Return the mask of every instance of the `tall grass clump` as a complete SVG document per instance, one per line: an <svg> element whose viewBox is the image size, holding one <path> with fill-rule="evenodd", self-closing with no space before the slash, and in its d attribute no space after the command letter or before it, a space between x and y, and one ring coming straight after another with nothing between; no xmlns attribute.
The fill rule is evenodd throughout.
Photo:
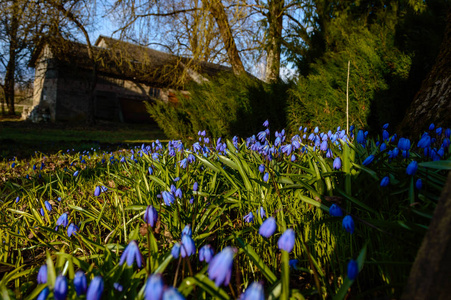
<svg viewBox="0 0 451 300"><path fill-rule="evenodd" d="M139 147L110 152L93 149L81 152L65 151L50 156L39 154L27 161L13 159L1 162L0 211L0 260L3 276L0 280L0 292L3 299L40 298L74 299L85 294L87 299L151 299L165 297L200 299L256 299L303 299L359 297L366 298L384 297L399 298L419 246L429 224L450 166L450 129L430 127L419 141L411 141L390 132L388 124L372 139L364 131L351 128L349 136L341 129L325 131L300 127L294 136L287 136L284 130L272 132L270 122L265 121L262 130L249 138L215 139L202 130L191 147L173 139L164 145L158 141Z"/></svg>
<svg viewBox="0 0 451 300"><path fill-rule="evenodd" d="M232 133L242 136L247 136L255 132L263 121L269 118L275 128L285 128L285 113L284 109L286 101L288 84L282 83L267 84L249 75L235 76L231 74L224 74L201 84L191 83L187 88L187 94L177 93L177 104L158 101L152 104L146 104L148 111L169 138L187 140L194 139L198 131L207 130L214 137L232 137Z"/></svg>

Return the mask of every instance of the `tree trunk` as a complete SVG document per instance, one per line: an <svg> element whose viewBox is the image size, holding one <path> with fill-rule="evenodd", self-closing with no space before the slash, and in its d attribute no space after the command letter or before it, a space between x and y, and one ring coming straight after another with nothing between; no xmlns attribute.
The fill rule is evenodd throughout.
<svg viewBox="0 0 451 300"><path fill-rule="evenodd" d="M419 300L429 299L434 300L449 299L451 294L451 286L448 281L451 277L451 235L449 234L451 230L451 174L450 172L440 198L435 209L433 217L427 233L423 240L412 268L408 281L401 299L406 300L418 299Z"/></svg>
<svg viewBox="0 0 451 300"><path fill-rule="evenodd" d="M15 50L11 48L14 46L10 46L10 52L9 56L10 55L6 70L5 81L4 87L5 101L7 105L8 111L8 115L15 115L15 102L14 104L15 99L14 95L15 77L15 65L16 63Z"/></svg>
<svg viewBox="0 0 451 300"><path fill-rule="evenodd" d="M402 134L414 137L418 137L427 129L430 123L434 123L438 127L451 127L451 10L449 10L447 16L447 24L443 40L437 59L434 65L426 78L423 82L419 91L416 95L401 124L399 130Z"/></svg>
<svg viewBox="0 0 451 300"><path fill-rule="evenodd" d="M237 75L244 73L245 71L242 61L240 57L228 20L226 12L221 0L202 0L203 5L208 9L213 17L214 17L219 28L220 34L225 46L230 63L232 67L233 72Z"/></svg>
<svg viewBox="0 0 451 300"><path fill-rule="evenodd" d="M9 59L6 68L4 87L5 101L7 105L8 111L8 115L15 115L15 100L14 93L15 81L17 45L17 36L19 24L18 15L18 7L15 5L13 5L12 9L9 32L8 31L9 47Z"/></svg>
<svg viewBox="0 0 451 300"><path fill-rule="evenodd" d="M268 41L266 51L266 69L265 76L266 82L275 82L279 80L280 72L280 63L281 47L283 23L283 18L284 0L273 0L268 3L268 14L267 18L269 23L268 35L267 36Z"/></svg>

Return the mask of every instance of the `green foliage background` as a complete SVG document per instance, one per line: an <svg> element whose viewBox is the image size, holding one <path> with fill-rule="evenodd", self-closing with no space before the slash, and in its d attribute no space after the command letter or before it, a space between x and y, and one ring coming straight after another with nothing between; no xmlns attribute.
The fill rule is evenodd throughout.
<svg viewBox="0 0 451 300"><path fill-rule="evenodd" d="M371 0L345 1L316 0L311 2L311 9L306 11L305 24L313 29L308 37L288 39L284 43L284 57L296 67L299 75L290 82L269 85L249 76L234 77L228 73L200 85L193 84L187 88L191 96L178 95L179 105L167 105L160 102L147 108L169 138L194 139L198 130L207 130L214 137L248 136L258 131L263 121L269 119L272 129L286 128L294 133L300 125L319 126L325 130L346 125L346 94L348 62L350 62L349 95L349 113L350 123L374 132L387 122L394 127L401 122L408 107L420 87L423 80L434 64L442 39L446 22L446 13L449 8L449 1L442 0L432 1L375 1ZM286 28L296 37L297 28Z"/></svg>
<svg viewBox="0 0 451 300"><path fill-rule="evenodd" d="M190 96L179 93L177 97L179 103L173 104L168 104L158 101L153 104L147 104L148 111L169 138L188 140L195 138L199 130L206 130L214 137L230 137L234 135L246 136L257 132L265 120L269 119L271 124L276 128L283 128L285 124L285 107L288 84L280 83L269 85L253 77L246 75L237 77L230 74L224 74L200 85L193 83L187 87Z"/></svg>
<svg viewBox="0 0 451 300"><path fill-rule="evenodd" d="M348 61L350 61L349 104L350 123L363 127L368 127L374 131L387 122L396 125L401 121L407 108L418 90L422 81L434 63L442 39L446 12L449 7L448 1L428 1L424 2L412 1L320 1L313 1L317 15L308 45L295 44L295 50L288 53L289 57L298 67L300 74L292 91L287 111L289 127L293 131L300 125L308 124L329 128L346 125L346 86Z"/></svg>

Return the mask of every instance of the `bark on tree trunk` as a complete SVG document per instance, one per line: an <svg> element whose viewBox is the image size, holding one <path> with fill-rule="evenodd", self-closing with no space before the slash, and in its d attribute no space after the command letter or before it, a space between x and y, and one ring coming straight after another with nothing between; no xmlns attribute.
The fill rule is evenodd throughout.
<svg viewBox="0 0 451 300"><path fill-rule="evenodd" d="M434 65L426 78L423 82L421 87L405 116L398 131L407 136L417 137L423 133L428 127L430 123L434 123L437 127L451 127L451 10L449 10L447 16L447 24L444 37L442 43L437 59Z"/></svg>
<svg viewBox="0 0 451 300"><path fill-rule="evenodd" d="M432 300L449 299L451 294L451 286L448 281L451 277L451 235L449 234L451 230L451 173L449 173L448 178L443 190L427 233L418 252L416 259L413 266L404 292L401 299L406 300L418 299L419 300L431 299Z"/></svg>
<svg viewBox="0 0 451 300"><path fill-rule="evenodd" d="M283 24L283 16L284 0L273 0L268 3L269 7L268 15L269 27L268 33L267 37L268 41L266 53L266 69L265 76L266 82L275 82L279 79L280 73L281 40Z"/></svg>
<svg viewBox="0 0 451 300"><path fill-rule="evenodd" d="M18 15L18 7L14 4L11 19L11 23L9 33L9 59L6 68L5 80L4 85L5 101L7 105L8 109L8 115L15 115L15 102L14 92L15 82L16 60L17 40L17 36L19 24Z"/></svg>
<svg viewBox="0 0 451 300"><path fill-rule="evenodd" d="M220 34L225 46L233 72L237 75L242 74L246 71L245 70L236 45L228 20L226 12L221 0L202 0L203 5L208 9L213 17L214 17L219 28Z"/></svg>
<svg viewBox="0 0 451 300"><path fill-rule="evenodd" d="M8 115L15 115L15 105L14 101L15 101L14 93L15 77L14 78L15 72L15 52L14 50L10 51L10 55L9 60L7 66L7 70L5 76L5 82L4 89L5 97L5 101L7 104L8 111Z"/></svg>

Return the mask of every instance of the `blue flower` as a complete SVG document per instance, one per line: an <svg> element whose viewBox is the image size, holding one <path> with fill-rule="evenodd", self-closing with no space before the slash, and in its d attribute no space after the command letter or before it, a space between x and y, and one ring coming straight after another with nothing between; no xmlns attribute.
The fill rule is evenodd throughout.
<svg viewBox="0 0 451 300"><path fill-rule="evenodd" d="M336 157L334 160L333 164L333 168L337 170L341 168L342 164L340 157Z"/></svg>
<svg viewBox="0 0 451 300"><path fill-rule="evenodd" d="M104 283L102 277L100 276L96 276L91 282L89 286L87 291L86 298L88 300L98 300L101 298L103 291L104 287Z"/></svg>
<svg viewBox="0 0 451 300"><path fill-rule="evenodd" d="M365 138L365 136L363 130L359 130L357 134L357 136L356 140L359 144L364 145L366 143Z"/></svg>
<svg viewBox="0 0 451 300"><path fill-rule="evenodd" d="M268 182L269 178L269 173L265 173L263 177L263 181L266 182Z"/></svg>
<svg viewBox="0 0 451 300"><path fill-rule="evenodd" d="M101 191L100 186L96 186L94 193L94 196L98 197L101 193Z"/></svg>
<svg viewBox="0 0 451 300"><path fill-rule="evenodd" d="M123 265L124 261L129 266L130 266L134 265L133 264L135 260L139 269L142 265L142 256L139 249L138 245L136 241L132 240L125 249L121 256L120 260L119 265Z"/></svg>
<svg viewBox="0 0 451 300"><path fill-rule="evenodd" d="M278 245L279 249L284 250L288 252L291 252L293 249L295 242L295 232L291 229L287 229L280 237L278 241Z"/></svg>
<svg viewBox="0 0 451 300"><path fill-rule="evenodd" d="M50 292L49 288L47 287L45 287L40 293L36 299L37 300L46 300Z"/></svg>
<svg viewBox="0 0 451 300"><path fill-rule="evenodd" d="M187 235L191 237L192 236L192 232L191 225L189 224L187 224L182 231L182 236L185 235Z"/></svg>
<svg viewBox="0 0 451 300"><path fill-rule="evenodd" d="M431 137L426 133L425 133L418 142L417 147L422 148L426 148L430 147L431 143Z"/></svg>
<svg viewBox="0 0 451 300"><path fill-rule="evenodd" d="M11 165L11 168L14 168L16 164L14 161Z"/></svg>
<svg viewBox="0 0 451 300"><path fill-rule="evenodd" d="M416 172L418 168L418 163L416 161L412 161L407 167L406 169L406 173L409 175L413 176Z"/></svg>
<svg viewBox="0 0 451 300"><path fill-rule="evenodd" d="M430 132L431 131L434 130L435 126L434 123L431 123L429 127Z"/></svg>
<svg viewBox="0 0 451 300"><path fill-rule="evenodd" d="M268 127L269 125L269 121L267 120L265 121L264 121L263 125L264 127Z"/></svg>
<svg viewBox="0 0 451 300"><path fill-rule="evenodd" d="M261 205L259 211L260 209L260 216L262 219L266 217L266 214L264 209Z"/></svg>
<svg viewBox="0 0 451 300"><path fill-rule="evenodd" d="M113 284L114 289L120 292L124 291L123 290L123 287L120 283L116 282Z"/></svg>
<svg viewBox="0 0 451 300"><path fill-rule="evenodd" d="M185 299L178 291L177 289L173 287L170 287L166 289L163 294L162 300L181 300Z"/></svg>
<svg viewBox="0 0 451 300"><path fill-rule="evenodd" d="M86 293L87 289L87 279L84 272L80 270L76 272L74 277L73 282L77 295L80 296Z"/></svg>
<svg viewBox="0 0 451 300"><path fill-rule="evenodd" d="M245 218L243 218L246 223L250 223L254 221L254 216L252 212L249 212L248 214L243 217Z"/></svg>
<svg viewBox="0 0 451 300"><path fill-rule="evenodd" d="M154 227L158 219L158 214L155 208L151 205L147 207L143 217L145 222L152 227Z"/></svg>
<svg viewBox="0 0 451 300"><path fill-rule="evenodd" d="M375 155L370 155L361 163L365 166L366 166L372 163L375 157L373 156Z"/></svg>
<svg viewBox="0 0 451 300"><path fill-rule="evenodd" d="M175 201L175 198L173 194L167 191L163 191L162 193L163 199L166 205L169 206Z"/></svg>
<svg viewBox="0 0 451 300"><path fill-rule="evenodd" d="M152 167L148 167L148 171L149 175L152 175L153 173L153 171Z"/></svg>
<svg viewBox="0 0 451 300"><path fill-rule="evenodd" d="M409 151L407 150L402 150L402 154L403 158L408 158L409 156Z"/></svg>
<svg viewBox="0 0 451 300"><path fill-rule="evenodd" d="M179 257L180 253L180 247L181 247L180 243L175 243L173 246L173 247L171 251L171 255L176 259Z"/></svg>
<svg viewBox="0 0 451 300"><path fill-rule="evenodd" d="M350 280L354 280L357 276L359 272L358 265L356 261L352 259L348 262L347 269L347 275Z"/></svg>
<svg viewBox="0 0 451 300"><path fill-rule="evenodd" d="M260 164L258 169L260 173L263 173L265 170L265 166L262 164Z"/></svg>
<svg viewBox="0 0 451 300"><path fill-rule="evenodd" d="M257 282L253 282L246 290L242 295L241 294L240 300L263 300L265 299L264 290L262 284L261 284Z"/></svg>
<svg viewBox="0 0 451 300"><path fill-rule="evenodd" d="M47 201L44 202L45 208L49 211L53 210L52 209L52 208L51 204Z"/></svg>
<svg viewBox="0 0 451 300"><path fill-rule="evenodd" d="M204 261L207 263L209 263L213 257L214 253L214 252L210 245L206 245L199 249L199 259L200 261Z"/></svg>
<svg viewBox="0 0 451 300"><path fill-rule="evenodd" d="M384 130L383 131L382 137L384 141L388 141L389 139L389 135L388 131Z"/></svg>
<svg viewBox="0 0 451 300"><path fill-rule="evenodd" d="M266 139L266 131L262 131L257 134L257 138L262 142Z"/></svg>
<svg viewBox="0 0 451 300"><path fill-rule="evenodd" d="M209 278L210 280L214 280L217 287L223 284L226 286L229 284L231 278L234 252L233 248L229 247L225 247L221 252L215 255L209 264L208 268Z"/></svg>
<svg viewBox="0 0 451 300"><path fill-rule="evenodd" d="M175 196L179 198L180 199L182 199L183 193L182 195L182 190L180 188L177 188L176 192L175 190Z"/></svg>
<svg viewBox="0 0 451 300"><path fill-rule="evenodd" d="M180 167L184 169L187 167L187 158L182 159L184 160L179 161Z"/></svg>
<svg viewBox="0 0 451 300"><path fill-rule="evenodd" d="M420 178L416 181L415 185L418 190L421 190L423 185L421 178Z"/></svg>
<svg viewBox="0 0 451 300"><path fill-rule="evenodd" d="M71 223L68 228L67 231L68 237L71 237L73 235L75 236L77 231L79 230L78 226L74 225L76 224Z"/></svg>
<svg viewBox="0 0 451 300"><path fill-rule="evenodd" d="M342 209L337 205L336 204L332 204L329 209L329 214L334 217L342 217L343 215Z"/></svg>
<svg viewBox="0 0 451 300"><path fill-rule="evenodd" d="M20 197L18 196L17 195L15 202L16 203L18 203L20 201Z"/></svg>
<svg viewBox="0 0 451 300"><path fill-rule="evenodd" d="M406 138L403 138L401 137L398 142L398 147L400 150L404 150L406 151L410 150L410 140Z"/></svg>
<svg viewBox="0 0 451 300"><path fill-rule="evenodd" d="M272 217L267 218L262 224L259 229L259 234L266 238L268 238L272 235L273 235L277 227L276 220Z"/></svg>
<svg viewBox="0 0 451 300"><path fill-rule="evenodd" d="M194 192L198 191L198 183L196 182L194 182L193 187L193 191L196 191Z"/></svg>
<svg viewBox="0 0 451 300"><path fill-rule="evenodd" d="M180 251L181 255L183 258L188 257L196 253L196 249L195 244L193 240L190 235L184 234L181 239L181 246Z"/></svg>
<svg viewBox="0 0 451 300"><path fill-rule="evenodd" d="M41 266L38 272L37 278L37 282L38 284L42 284L47 283L47 266L46 264Z"/></svg>
<svg viewBox="0 0 451 300"><path fill-rule="evenodd" d="M77 170L73 173L73 177L77 177L79 173L79 171Z"/></svg>
<svg viewBox="0 0 451 300"><path fill-rule="evenodd" d="M298 266L297 268L298 260L296 259L290 259L289 262L289 267L294 269L297 270Z"/></svg>
<svg viewBox="0 0 451 300"><path fill-rule="evenodd" d="M331 149L329 149L331 148L327 149L326 156L328 158L333 158L333 153Z"/></svg>
<svg viewBox="0 0 451 300"><path fill-rule="evenodd" d="M354 232L355 226L353 218L349 215L348 215L344 217L342 221L342 226L347 232L352 234Z"/></svg>
<svg viewBox="0 0 451 300"><path fill-rule="evenodd" d="M389 183L390 181L388 176L386 176L381 180L380 185L382 187L386 187Z"/></svg>
<svg viewBox="0 0 451 300"><path fill-rule="evenodd" d="M67 280L65 276L60 275L56 278L53 292L54 294L54 299L59 300L64 300L67 298L68 290Z"/></svg>
<svg viewBox="0 0 451 300"><path fill-rule="evenodd" d="M148 277L145 288L144 293L144 299L147 300L161 300L163 295L164 285L162 277L160 274L152 274L152 275Z"/></svg>
<svg viewBox="0 0 451 300"><path fill-rule="evenodd" d="M57 220L56 225L60 226L67 227L68 223L68 215L67 213L63 213Z"/></svg>

